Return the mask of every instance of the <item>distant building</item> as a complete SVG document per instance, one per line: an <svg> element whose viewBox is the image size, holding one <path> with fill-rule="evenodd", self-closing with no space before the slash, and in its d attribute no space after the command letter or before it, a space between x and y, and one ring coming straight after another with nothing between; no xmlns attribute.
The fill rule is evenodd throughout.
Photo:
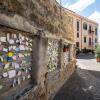
<svg viewBox="0 0 100 100"><path fill-rule="evenodd" d="M74 33L75 40L76 44L76 48L77 47L81 50L85 48L90 50L94 50L96 47L98 43L98 24L96 22L89 19L85 17L81 16L74 12L70 10L66 9L68 13L68 14L72 19L71 20L73 21Z"/></svg>

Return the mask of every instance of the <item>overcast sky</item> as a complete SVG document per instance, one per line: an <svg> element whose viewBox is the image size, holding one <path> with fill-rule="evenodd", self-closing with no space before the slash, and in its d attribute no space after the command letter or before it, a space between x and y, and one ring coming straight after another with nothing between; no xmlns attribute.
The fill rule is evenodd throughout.
<svg viewBox="0 0 100 100"><path fill-rule="evenodd" d="M98 28L99 32L98 30L99 38L99 43L100 41L100 0L61 0L62 1L62 6L64 6L64 7L69 9L83 16L87 17L92 20L96 21L99 25L99 30ZM59 2L60 0L56 0Z"/></svg>

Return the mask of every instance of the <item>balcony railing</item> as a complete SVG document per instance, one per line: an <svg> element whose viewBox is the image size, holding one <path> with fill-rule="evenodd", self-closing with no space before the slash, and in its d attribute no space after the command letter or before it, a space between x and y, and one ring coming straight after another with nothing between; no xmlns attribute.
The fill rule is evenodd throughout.
<svg viewBox="0 0 100 100"><path fill-rule="evenodd" d="M94 45L94 42L89 42L89 46Z"/></svg>
<svg viewBox="0 0 100 100"><path fill-rule="evenodd" d="M91 33L91 30L88 30L89 34Z"/></svg>
<svg viewBox="0 0 100 100"><path fill-rule="evenodd" d="M89 29L89 31L88 29L89 34L94 34L95 31Z"/></svg>

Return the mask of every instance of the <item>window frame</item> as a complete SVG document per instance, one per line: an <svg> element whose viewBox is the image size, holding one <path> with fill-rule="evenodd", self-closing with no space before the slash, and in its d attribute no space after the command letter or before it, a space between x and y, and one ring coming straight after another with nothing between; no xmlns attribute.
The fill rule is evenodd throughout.
<svg viewBox="0 0 100 100"><path fill-rule="evenodd" d="M79 26L80 24L78 19L77 21L77 30L78 32L80 27Z"/></svg>
<svg viewBox="0 0 100 100"><path fill-rule="evenodd" d="M95 43L97 43L97 38L95 38Z"/></svg>
<svg viewBox="0 0 100 100"><path fill-rule="evenodd" d="M77 32L77 38L79 38L79 32Z"/></svg>
<svg viewBox="0 0 100 100"><path fill-rule="evenodd" d="M87 40L85 36L84 38L84 42L85 44Z"/></svg>
<svg viewBox="0 0 100 100"><path fill-rule="evenodd" d="M76 47L79 47L80 46L79 42L76 42Z"/></svg>
<svg viewBox="0 0 100 100"><path fill-rule="evenodd" d="M89 36L89 45L92 45L92 40Z"/></svg>
<svg viewBox="0 0 100 100"><path fill-rule="evenodd" d="M83 29L86 30L87 30L87 26L88 26L86 22L84 22L83 25Z"/></svg>
<svg viewBox="0 0 100 100"><path fill-rule="evenodd" d="M99 28L95 27L95 35L99 34L98 33L98 29Z"/></svg>

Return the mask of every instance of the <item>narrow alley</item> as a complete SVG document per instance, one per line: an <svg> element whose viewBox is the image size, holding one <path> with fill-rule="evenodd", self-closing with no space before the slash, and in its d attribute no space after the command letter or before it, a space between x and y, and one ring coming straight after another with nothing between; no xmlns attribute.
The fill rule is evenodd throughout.
<svg viewBox="0 0 100 100"><path fill-rule="evenodd" d="M53 100L100 100L100 72L99 72L100 70L100 63L97 63L95 57L94 59L94 55L90 55L92 54L88 55L80 55L77 60L78 69L77 67L77 69L70 78L63 86L58 93L58 95L57 93ZM99 71L97 71L98 69Z"/></svg>

